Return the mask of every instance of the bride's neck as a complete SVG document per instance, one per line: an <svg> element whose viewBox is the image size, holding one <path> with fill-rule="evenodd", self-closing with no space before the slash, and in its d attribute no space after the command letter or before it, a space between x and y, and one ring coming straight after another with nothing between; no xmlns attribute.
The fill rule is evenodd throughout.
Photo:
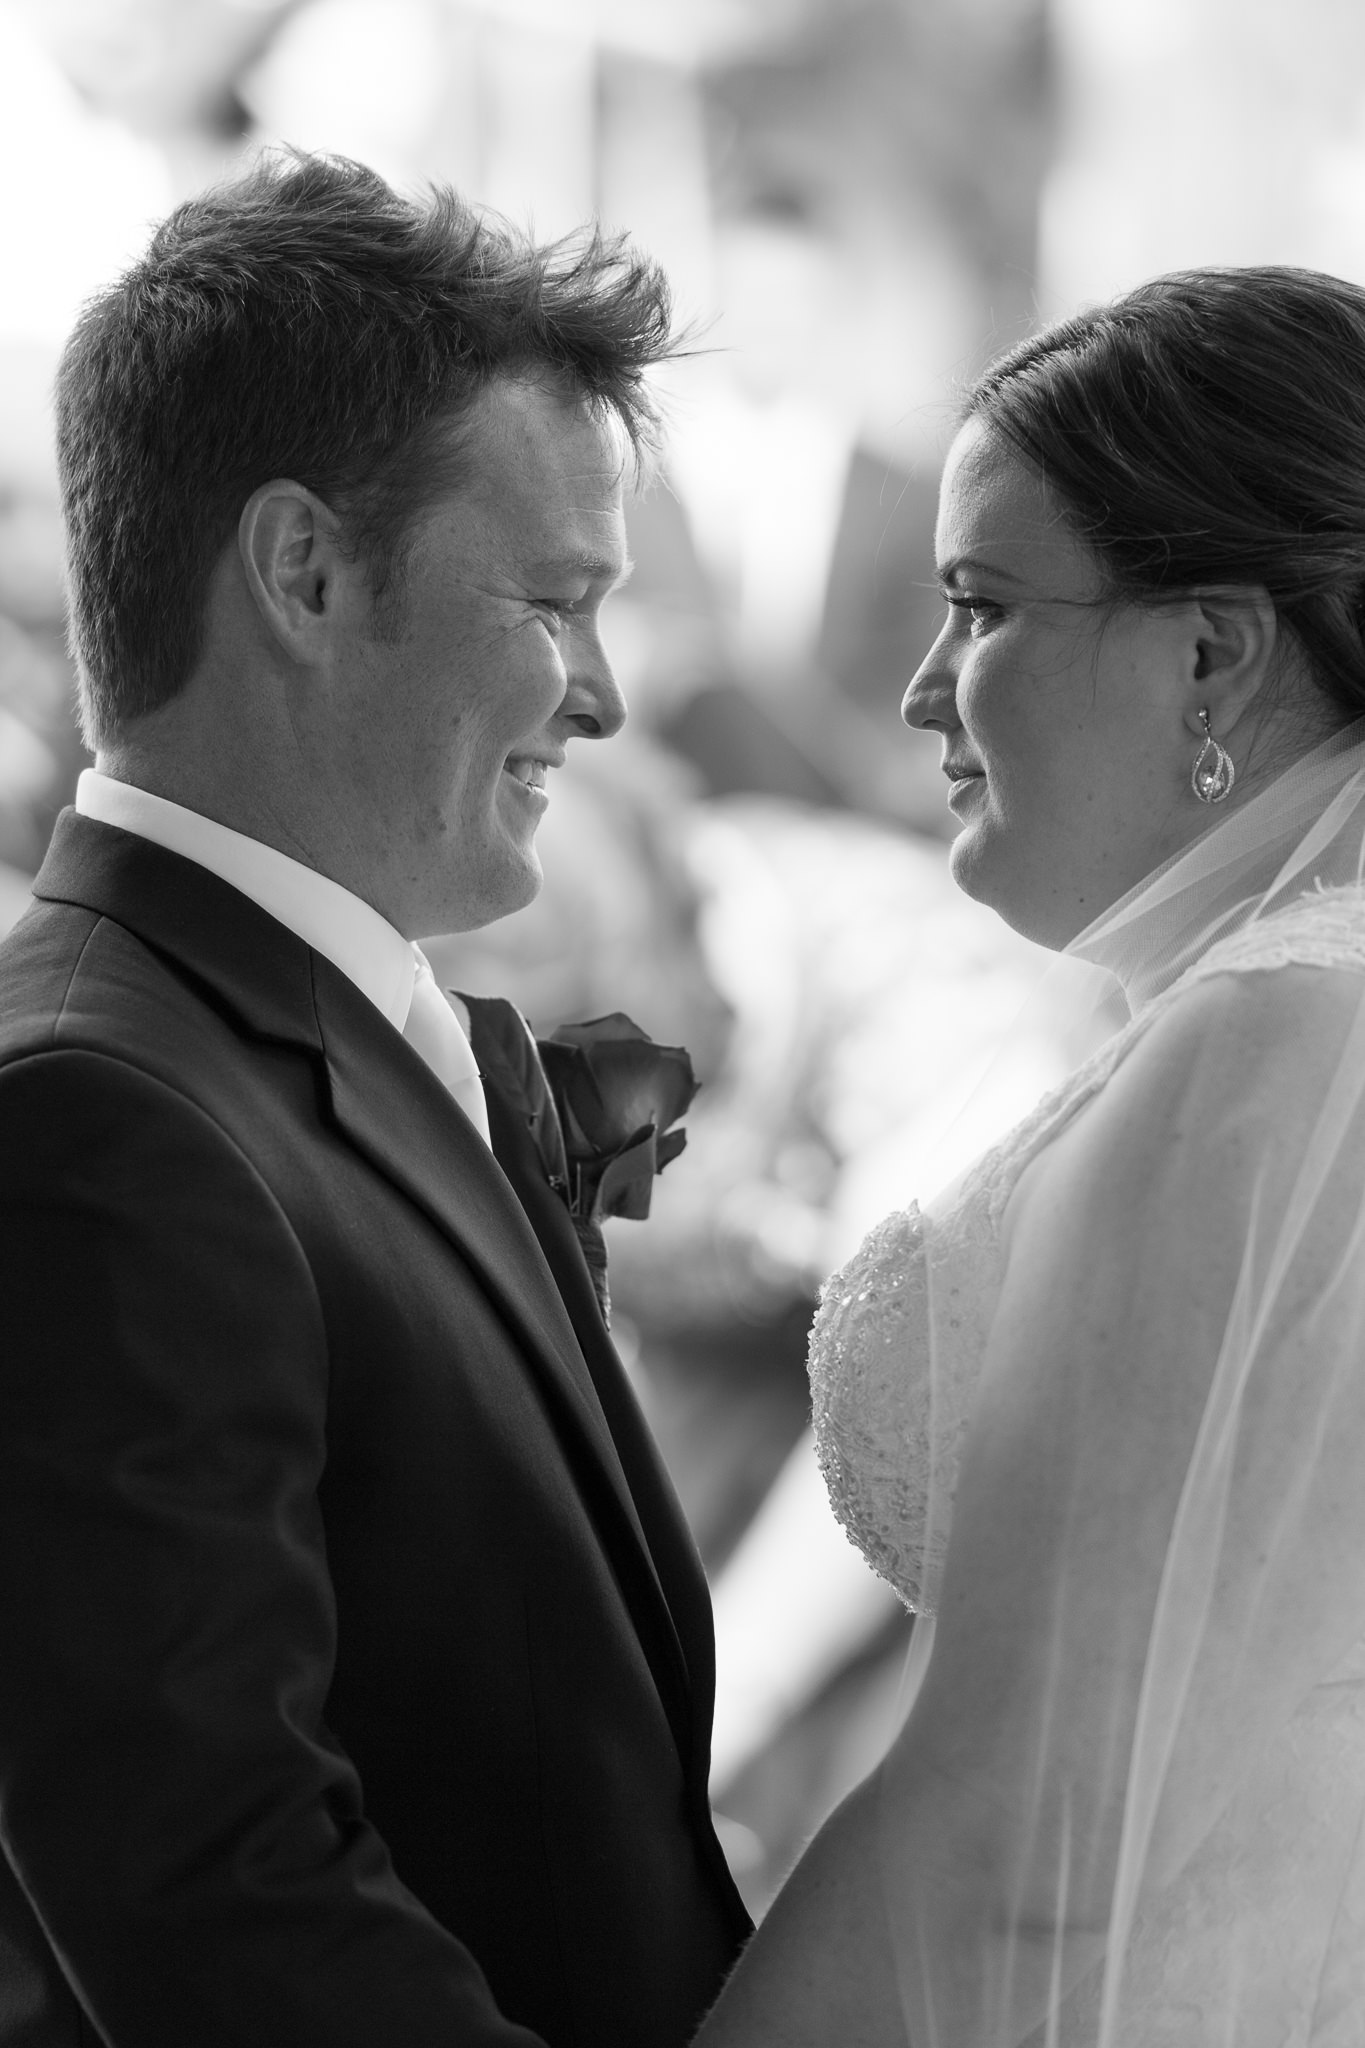
<svg viewBox="0 0 1365 2048"><path fill-rule="evenodd" d="M1067 952L1106 969L1120 982L1132 1010L1141 1009L1222 938L1254 917L1283 907L1307 889L1361 882L1365 877L1365 719L1336 732L1254 790L1109 909L1070 944Z"/></svg>

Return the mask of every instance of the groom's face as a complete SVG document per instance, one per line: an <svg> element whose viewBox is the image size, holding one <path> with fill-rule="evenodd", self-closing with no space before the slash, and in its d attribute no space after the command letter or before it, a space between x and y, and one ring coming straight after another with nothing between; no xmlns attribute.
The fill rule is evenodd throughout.
<svg viewBox="0 0 1365 2048"><path fill-rule="evenodd" d="M528 904L542 881L534 839L570 738L610 736L624 720L625 708L599 637L599 610L626 567L621 491L622 449L613 428L558 391L507 380L489 388L468 425L466 481L419 519L407 557L395 623L359 617L340 697L375 834L376 906L410 937L477 928Z"/></svg>

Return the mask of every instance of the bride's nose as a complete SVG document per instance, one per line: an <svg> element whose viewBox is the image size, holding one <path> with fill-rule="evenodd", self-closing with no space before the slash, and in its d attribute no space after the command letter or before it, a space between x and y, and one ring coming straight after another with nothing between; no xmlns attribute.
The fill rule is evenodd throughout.
<svg viewBox="0 0 1365 2048"><path fill-rule="evenodd" d="M901 718L911 728L944 732L956 730L959 724L956 709L956 679L947 656L946 642L951 623L950 619L933 644L905 692L901 707Z"/></svg>

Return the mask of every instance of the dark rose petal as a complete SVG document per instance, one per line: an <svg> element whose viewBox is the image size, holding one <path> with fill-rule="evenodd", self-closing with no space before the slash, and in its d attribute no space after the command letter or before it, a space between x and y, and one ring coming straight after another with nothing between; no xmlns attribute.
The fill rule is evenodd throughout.
<svg viewBox="0 0 1365 2048"><path fill-rule="evenodd" d="M560 1027L554 1034L554 1041L587 1046L599 1042L608 1043L633 1041L649 1045L653 1043L647 1034L625 1014L617 1012L598 1018Z"/></svg>
<svg viewBox="0 0 1365 2048"><path fill-rule="evenodd" d="M593 1213L642 1221L648 1216L657 1164L653 1127L646 1129L604 1166L598 1178Z"/></svg>
<svg viewBox="0 0 1365 2048"><path fill-rule="evenodd" d="M593 1072L580 1048L552 1039L540 1042L540 1053L559 1111L569 1160L589 1159L601 1151L616 1149L610 1131L610 1112L601 1097Z"/></svg>
<svg viewBox="0 0 1365 2048"><path fill-rule="evenodd" d="M689 1055L681 1048L656 1046L629 1018L620 1014L561 1029L540 1047L560 1109L570 1159L583 1159L614 1154L646 1125L662 1133L684 1113L697 1090Z"/></svg>
<svg viewBox="0 0 1365 2048"><path fill-rule="evenodd" d="M687 1136L685 1131L679 1130L666 1133L658 1139L656 1148L657 1170L660 1172L686 1148Z"/></svg>

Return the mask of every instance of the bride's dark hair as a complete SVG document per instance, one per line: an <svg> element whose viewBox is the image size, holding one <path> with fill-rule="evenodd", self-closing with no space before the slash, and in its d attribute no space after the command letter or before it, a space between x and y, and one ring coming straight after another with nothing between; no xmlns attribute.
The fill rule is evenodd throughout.
<svg viewBox="0 0 1365 2048"><path fill-rule="evenodd" d="M1015 346L987 370L969 392L965 413L997 429L1040 471L1104 564L1117 596L1158 602L1202 584L1261 584L1305 653L1318 686L1351 718L1365 712L1365 292L1335 277L1294 267L1194 270L1156 278L1107 305L1088 309Z"/></svg>

